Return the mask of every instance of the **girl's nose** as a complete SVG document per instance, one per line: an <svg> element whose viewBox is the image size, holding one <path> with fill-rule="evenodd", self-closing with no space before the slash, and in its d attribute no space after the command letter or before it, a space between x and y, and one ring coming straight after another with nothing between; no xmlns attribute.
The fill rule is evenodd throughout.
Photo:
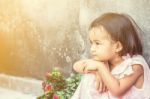
<svg viewBox="0 0 150 99"><path fill-rule="evenodd" d="M91 53L95 52L95 47L96 46L92 45L90 51Z"/></svg>

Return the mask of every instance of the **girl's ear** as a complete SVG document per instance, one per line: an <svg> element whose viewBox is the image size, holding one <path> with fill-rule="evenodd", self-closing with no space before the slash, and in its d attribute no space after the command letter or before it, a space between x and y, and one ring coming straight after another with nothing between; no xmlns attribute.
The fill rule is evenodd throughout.
<svg viewBox="0 0 150 99"><path fill-rule="evenodd" d="M123 47L120 41L117 41L116 44L115 48L115 52L120 52L123 48Z"/></svg>

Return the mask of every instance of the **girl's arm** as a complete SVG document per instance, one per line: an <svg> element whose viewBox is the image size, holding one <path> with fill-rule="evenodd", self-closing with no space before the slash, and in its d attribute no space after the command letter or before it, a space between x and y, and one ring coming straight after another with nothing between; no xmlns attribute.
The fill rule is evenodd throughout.
<svg viewBox="0 0 150 99"><path fill-rule="evenodd" d="M102 79L97 71L95 74L96 78L96 82L95 80L96 86L96 90L97 88L98 92L103 93L101 92L106 92L107 90L107 88L102 80Z"/></svg>
<svg viewBox="0 0 150 99"><path fill-rule="evenodd" d="M87 65L86 62L90 60L91 59L84 59L86 60L81 60L76 62L73 66L73 68L76 72L81 73L85 73L83 74L87 73L91 73L95 74L96 80L96 88L99 92L103 92L107 91L107 89L102 80L98 72L96 71L87 72L85 69Z"/></svg>
<svg viewBox="0 0 150 99"><path fill-rule="evenodd" d="M85 66L84 67L85 60L81 60L76 62L75 62L73 66L73 68L76 72L81 73L86 73L84 72Z"/></svg>
<svg viewBox="0 0 150 99"><path fill-rule="evenodd" d="M136 64L132 66L134 73L124 77L125 78L119 79L115 79L117 78L113 77L109 70L104 66L106 65L100 62L95 61L91 61L91 65L86 67L87 72L88 70L90 71L97 70L102 79L102 80L107 87L110 92L115 96L120 96L122 95L128 90L136 83L137 79L143 75L143 69L141 65L137 64ZM93 63L93 67L92 65Z"/></svg>

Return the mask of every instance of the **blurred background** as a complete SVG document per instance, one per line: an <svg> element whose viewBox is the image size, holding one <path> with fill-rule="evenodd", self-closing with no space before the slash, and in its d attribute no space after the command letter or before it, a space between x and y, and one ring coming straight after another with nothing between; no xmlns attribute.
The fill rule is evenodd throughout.
<svg viewBox="0 0 150 99"><path fill-rule="evenodd" d="M87 57L89 52L88 31L88 27L93 19L106 12L113 12L126 13L130 15L137 23L141 27L144 32L141 36L143 41L144 47L144 56L150 65L150 51L149 53L150 45L150 32L149 34L150 28L150 0L0 0L0 73L17 77L27 77L42 80L44 76L45 72L49 71L55 67L59 68L66 76L70 75L73 71L72 66L75 61L81 58Z"/></svg>

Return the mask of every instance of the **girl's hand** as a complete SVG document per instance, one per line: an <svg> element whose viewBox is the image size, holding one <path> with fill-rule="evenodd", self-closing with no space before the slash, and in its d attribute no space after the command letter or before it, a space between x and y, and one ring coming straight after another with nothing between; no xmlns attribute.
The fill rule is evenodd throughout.
<svg viewBox="0 0 150 99"><path fill-rule="evenodd" d="M96 79L96 88L100 93L108 91L107 90L107 88L103 82L99 74L98 73L98 72L95 73Z"/></svg>
<svg viewBox="0 0 150 99"><path fill-rule="evenodd" d="M102 80L100 75L99 75L97 71L98 67L98 66L102 65L106 67L108 70L109 68L108 62L102 62L96 61L89 59L88 60L84 60L83 66L84 65L85 66L84 69L85 67L84 72L89 73L94 73L96 78L96 88L99 92L103 93L101 92L106 92L107 90L107 88L104 84Z"/></svg>
<svg viewBox="0 0 150 99"><path fill-rule="evenodd" d="M92 72L97 71L99 66L105 66L104 62L97 61L90 59L86 59L88 60L84 60L83 65L83 70L85 73L89 73Z"/></svg>
<svg viewBox="0 0 150 99"><path fill-rule="evenodd" d="M95 72L95 70L93 70L95 67L93 67L93 69L91 67L93 66L96 66L93 64L91 59L84 59L84 60L79 60L79 61L75 62L75 64L73 65L73 68L76 72L79 72L79 73L94 73ZM91 71L86 71L90 69ZM86 68L89 67L89 69ZM90 69L91 68L91 69ZM92 70L91 69L92 69Z"/></svg>

